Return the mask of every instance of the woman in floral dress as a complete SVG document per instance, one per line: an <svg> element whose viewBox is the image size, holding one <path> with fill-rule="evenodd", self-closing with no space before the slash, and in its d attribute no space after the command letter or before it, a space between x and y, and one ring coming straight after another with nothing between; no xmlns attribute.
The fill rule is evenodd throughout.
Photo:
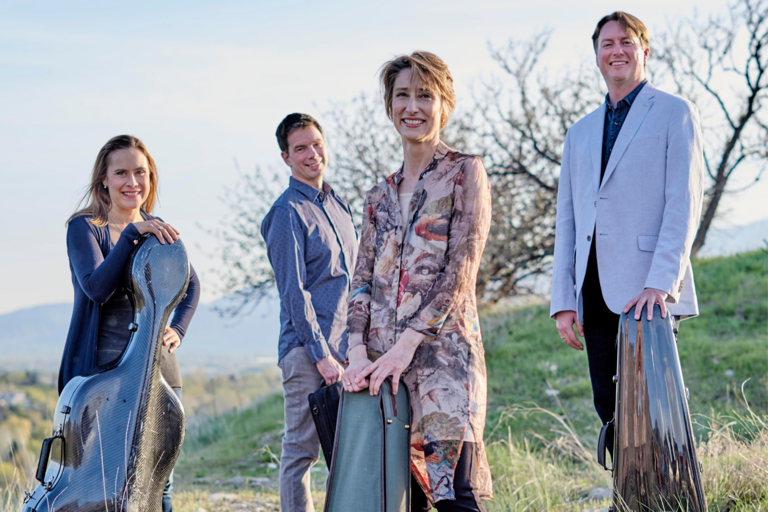
<svg viewBox="0 0 768 512"><path fill-rule="evenodd" d="M429 52L416 52L390 60L382 68L380 78L387 112L402 140L404 159L402 167L368 192L365 203L359 254L350 294L348 320L350 364L342 379L346 391L359 391L369 386L371 394L377 394L383 380L392 375L395 385L401 378L410 392L413 424L411 449L412 489L412 511L428 511L432 502L439 511L485 511L480 499L492 498L491 477L483 442L487 395L486 372L475 294L476 277L490 227L491 211L490 185L481 158L453 151L438 138L456 104L451 74L443 61Z"/></svg>

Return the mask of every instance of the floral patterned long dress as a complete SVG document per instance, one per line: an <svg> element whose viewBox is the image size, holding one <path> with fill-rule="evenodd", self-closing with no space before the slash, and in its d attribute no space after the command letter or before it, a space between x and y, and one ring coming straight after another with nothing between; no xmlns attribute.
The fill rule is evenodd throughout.
<svg viewBox="0 0 768 512"><path fill-rule="evenodd" d="M349 347L366 343L369 359L374 360L393 347L401 334L408 327L428 335L416 351L413 361L402 377L410 392L412 412L411 470L425 493L433 502L455 498L453 482L454 473L468 424L478 447L478 461L473 486L482 498L492 498L491 475L483 443L487 396L486 370L475 295L477 273L490 228L491 212L490 186L481 158L456 152L440 142L432 161L421 174L412 197L408 219L401 218L397 187L403 177L401 169L371 189L366 196L359 253L350 295L348 315Z"/></svg>

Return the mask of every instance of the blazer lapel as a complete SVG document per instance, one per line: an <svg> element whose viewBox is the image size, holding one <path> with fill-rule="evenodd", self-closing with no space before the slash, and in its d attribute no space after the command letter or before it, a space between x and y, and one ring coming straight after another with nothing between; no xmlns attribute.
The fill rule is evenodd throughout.
<svg viewBox="0 0 768 512"><path fill-rule="evenodd" d="M596 193L599 190L602 160L603 133L605 120L606 105L605 101L593 114L592 126L590 130L590 135L589 144L593 168L594 184Z"/></svg>
<svg viewBox="0 0 768 512"><path fill-rule="evenodd" d="M601 186L607 182L629 144L639 128L642 122L652 105L655 90L650 83L646 84L635 99L619 134L608 162Z"/></svg>

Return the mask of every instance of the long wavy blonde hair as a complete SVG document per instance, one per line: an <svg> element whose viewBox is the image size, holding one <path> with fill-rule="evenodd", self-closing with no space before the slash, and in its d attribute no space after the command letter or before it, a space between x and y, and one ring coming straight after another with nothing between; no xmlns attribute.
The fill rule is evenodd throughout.
<svg viewBox="0 0 768 512"><path fill-rule="evenodd" d="M97 226L105 226L108 221L108 214L111 204L109 191L103 187L103 182L107 175L109 155L114 151L122 149L134 148L142 152L147 160L149 169L150 191L140 209L146 213L151 214L157 199L157 190L158 180L156 164L145 146L141 140L131 135L119 135L109 140L101 149L98 154L93 168L91 182L83 197L78 204L78 210L67 219L67 224L76 217L83 216L92 216L91 222ZM87 203L85 207L79 208L83 203Z"/></svg>

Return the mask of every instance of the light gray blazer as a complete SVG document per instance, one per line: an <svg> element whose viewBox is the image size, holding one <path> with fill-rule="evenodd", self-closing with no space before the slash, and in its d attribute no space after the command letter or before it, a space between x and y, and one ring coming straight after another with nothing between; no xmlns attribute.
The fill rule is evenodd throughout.
<svg viewBox="0 0 768 512"><path fill-rule="evenodd" d="M593 233L597 236L597 262L603 296L609 309L618 315L627 302L641 293L644 288L655 288L668 292L667 305L669 313L683 317L697 316L698 307L690 259L690 252L700 218L703 196L703 161L702 138L697 107L687 100L665 93L646 83L634 101L614 146L603 179L599 184L606 103L573 125L568 131L564 145L559 185L550 315L566 310L575 310L583 323L583 305L582 290Z"/></svg>

